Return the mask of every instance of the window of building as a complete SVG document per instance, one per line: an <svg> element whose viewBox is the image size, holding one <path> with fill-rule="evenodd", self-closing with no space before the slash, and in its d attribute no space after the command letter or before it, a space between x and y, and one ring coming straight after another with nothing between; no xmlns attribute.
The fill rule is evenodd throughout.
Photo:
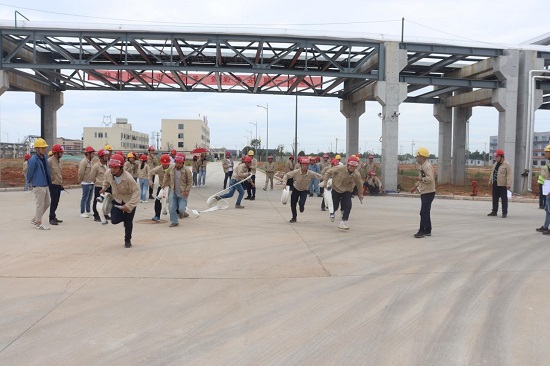
<svg viewBox="0 0 550 366"><path fill-rule="evenodd" d="M182 133L178 133L178 139L183 139L184 138L184 134Z"/></svg>
<svg viewBox="0 0 550 366"><path fill-rule="evenodd" d="M184 146L184 142L178 142L178 146L179 148L183 148Z"/></svg>
<svg viewBox="0 0 550 366"><path fill-rule="evenodd" d="M183 130L184 128L184 124L178 124L178 128L179 130Z"/></svg>
<svg viewBox="0 0 550 366"><path fill-rule="evenodd" d="M95 138L99 137L97 136L97 132L94 133L94 138Z"/></svg>

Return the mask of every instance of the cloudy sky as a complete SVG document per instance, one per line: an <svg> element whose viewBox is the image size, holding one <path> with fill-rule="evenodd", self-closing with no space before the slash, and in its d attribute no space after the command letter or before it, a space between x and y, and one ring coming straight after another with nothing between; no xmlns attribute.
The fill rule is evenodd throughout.
<svg viewBox="0 0 550 366"><path fill-rule="evenodd" d="M548 0L453 1L445 0L389 0L379 1L351 0L344 3L323 0L314 2L279 0L268 2L224 0L179 1L168 4L137 0L131 2L103 1L76 1L0 0L0 20L13 22L16 10L33 22L54 22L60 26L72 27L84 23L131 27L171 27L177 30L222 27L233 30L286 29L290 34L330 34L337 36L375 37L382 35L398 38L401 31L401 17L405 18L405 40L424 37L464 41L479 41L494 45L516 45L550 31ZM104 92L64 92L64 105L58 112L58 136L69 138L81 138L83 126L101 126L106 116L128 118L135 130L149 134L160 130L160 120L164 118L196 118L207 115L211 131L211 147L241 148L257 129L252 123L257 123L258 134L265 141L266 129L266 112L256 106L269 104L269 146L273 148L282 143L289 152L293 140L295 117L295 97L285 96L201 93ZM334 150L338 138L338 151L345 150L345 118L339 113L339 98L299 97L298 102L298 149L313 152ZM31 92L6 92L0 98L1 141L20 141L26 136L40 134L40 115ZM400 108L399 143L401 153L408 153L422 145L437 154L438 127L430 105L402 104ZM498 113L491 107L478 107L473 110L469 130L470 151L489 149L489 136L497 134ZM376 102L366 102L366 112L360 119L359 151L380 152L381 121L377 116L382 107ZM536 115L535 131L550 131L550 112L540 110Z"/></svg>

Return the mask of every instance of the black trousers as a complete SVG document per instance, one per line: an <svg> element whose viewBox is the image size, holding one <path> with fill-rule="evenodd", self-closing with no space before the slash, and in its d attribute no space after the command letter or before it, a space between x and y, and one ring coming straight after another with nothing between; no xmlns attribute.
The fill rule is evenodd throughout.
<svg viewBox="0 0 550 366"><path fill-rule="evenodd" d="M293 191L294 189L293 182L293 178L289 178L287 181L287 185L290 187L290 191Z"/></svg>
<svg viewBox="0 0 550 366"><path fill-rule="evenodd" d="M539 184L539 208L545 208L546 204L546 197L543 193L542 184Z"/></svg>
<svg viewBox="0 0 550 366"><path fill-rule="evenodd" d="M231 171L227 172L225 174L224 180L223 187L225 190L227 186L227 182L231 180L231 177L233 172Z"/></svg>
<svg viewBox="0 0 550 366"><path fill-rule="evenodd" d="M378 195L380 192L380 190L378 186L376 185L371 185L367 184L367 188L370 195Z"/></svg>
<svg viewBox="0 0 550 366"><path fill-rule="evenodd" d="M419 230L425 233L431 233L432 229L430 210L431 212L431 206L435 196L435 192L430 193L421 194L420 198L421 198L420 222L420 226Z"/></svg>
<svg viewBox="0 0 550 366"><path fill-rule="evenodd" d="M62 186L60 185L54 184L50 184L49 188L51 204L50 202L50 205L49 220L55 220L56 218L56 212L59 203Z"/></svg>
<svg viewBox="0 0 550 366"><path fill-rule="evenodd" d="M497 213L498 213L499 199L499 197L502 201L502 214L507 214L508 212L508 203L507 190L506 186L497 186L496 183L493 183L492 194L492 212Z"/></svg>
<svg viewBox="0 0 550 366"><path fill-rule="evenodd" d="M297 213L296 206L299 201L300 208L301 207L305 206L305 204L309 191L309 190L304 191L300 191L296 189L294 189L291 193L291 208L292 216L295 220L297 217Z"/></svg>
<svg viewBox="0 0 550 366"><path fill-rule="evenodd" d="M256 193L255 180L256 176L254 175L252 175L251 177L251 181L254 183L254 187L250 182L246 181L245 181L246 183L247 197L251 197L255 198Z"/></svg>
<svg viewBox="0 0 550 366"><path fill-rule="evenodd" d="M332 196L334 211L336 213L339 208L340 204L341 204L343 212L342 220L347 221L349 217L352 207L352 199L351 201L352 192L347 191L342 193L337 192L332 188Z"/></svg>
<svg viewBox="0 0 550 366"><path fill-rule="evenodd" d="M160 218L162 205L161 202L161 200L157 199L156 198L159 194L161 190L161 187L159 186L156 193L155 198L154 205L155 215L156 217Z"/></svg>
<svg viewBox="0 0 550 366"><path fill-rule="evenodd" d="M100 195L100 192L102 188L102 186L97 186L97 184L94 188L94 196L92 206L93 213L94 219L101 219L99 212L97 210L97 199Z"/></svg>
<svg viewBox="0 0 550 366"><path fill-rule="evenodd" d="M130 241L132 237L133 225L133 219L135 215L136 210L135 208L129 213L123 211L115 207L115 205L124 205L124 202L119 203L113 200L113 208L111 210L111 223L115 225L121 223L119 222L124 222L125 234L125 238L124 236L125 242Z"/></svg>

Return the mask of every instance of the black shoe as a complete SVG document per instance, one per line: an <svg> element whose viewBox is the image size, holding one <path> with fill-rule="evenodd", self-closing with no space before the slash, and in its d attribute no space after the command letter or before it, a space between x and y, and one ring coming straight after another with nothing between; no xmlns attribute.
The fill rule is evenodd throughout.
<svg viewBox="0 0 550 366"><path fill-rule="evenodd" d="M545 209L545 207L543 206L539 206L539 209Z"/></svg>
<svg viewBox="0 0 550 366"><path fill-rule="evenodd" d="M542 234L545 235L550 235L550 230L545 230L547 231L543 231Z"/></svg>
<svg viewBox="0 0 550 366"><path fill-rule="evenodd" d="M321 194L317 194L317 197L323 197L323 195Z"/></svg>
<svg viewBox="0 0 550 366"><path fill-rule="evenodd" d="M94 217L94 221L97 222L101 222L101 219L98 217Z"/></svg>
<svg viewBox="0 0 550 366"><path fill-rule="evenodd" d="M131 241L130 240L126 240L125 243L125 248L129 248L132 247Z"/></svg>
<svg viewBox="0 0 550 366"><path fill-rule="evenodd" d="M252 198L249 196L244 198L245 200L249 200Z"/></svg>
<svg viewBox="0 0 550 366"><path fill-rule="evenodd" d="M50 225L58 225L57 221L54 219L50 220L49 221Z"/></svg>
<svg viewBox="0 0 550 366"><path fill-rule="evenodd" d="M255 200L255 196L251 197L248 199L252 200Z"/></svg>
<svg viewBox="0 0 550 366"><path fill-rule="evenodd" d="M327 208L323 207L322 206L321 211L326 211L326 209Z"/></svg>
<svg viewBox="0 0 550 366"><path fill-rule="evenodd" d="M507 216L507 214L502 214L502 218L506 218Z"/></svg>
<svg viewBox="0 0 550 366"><path fill-rule="evenodd" d="M302 205L299 206L299 210L302 214L304 211L305 207Z"/></svg>
<svg viewBox="0 0 550 366"><path fill-rule="evenodd" d="M543 226L540 226L542 227L536 229L537 232L543 232L548 231L548 228Z"/></svg>
<svg viewBox="0 0 550 366"><path fill-rule="evenodd" d="M295 223L297 221L296 218L292 218L292 219L288 221L291 223Z"/></svg>
<svg viewBox="0 0 550 366"><path fill-rule="evenodd" d="M156 198L150 195L149 198L150 199L154 200Z"/></svg>
<svg viewBox="0 0 550 366"><path fill-rule="evenodd" d="M313 194L311 193L310 192L309 197L313 197Z"/></svg>
<svg viewBox="0 0 550 366"><path fill-rule="evenodd" d="M105 219L108 220L112 219L111 218L110 215L105 215Z"/></svg>
<svg viewBox="0 0 550 366"><path fill-rule="evenodd" d="M425 232L425 236L431 236L431 232Z"/></svg>
<svg viewBox="0 0 550 366"><path fill-rule="evenodd" d="M497 216L497 213L496 212L492 212L488 214L486 215L488 216Z"/></svg>
<svg viewBox="0 0 550 366"><path fill-rule="evenodd" d="M62 223L63 221L64 220L60 220L57 218L55 218L55 221L58 223Z"/></svg>
<svg viewBox="0 0 550 366"><path fill-rule="evenodd" d="M414 237L417 238L423 238L425 237L425 233L423 231L419 230L415 235L414 233Z"/></svg>

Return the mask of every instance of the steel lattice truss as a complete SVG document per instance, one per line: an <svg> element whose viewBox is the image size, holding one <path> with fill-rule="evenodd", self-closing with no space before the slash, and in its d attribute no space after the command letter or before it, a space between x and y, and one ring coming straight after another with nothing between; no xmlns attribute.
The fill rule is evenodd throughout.
<svg viewBox="0 0 550 366"><path fill-rule="evenodd" d="M383 78L385 71L384 41L374 40L302 37L296 36L266 36L249 34L179 33L21 28L0 28L0 41L3 53L0 63L0 68L61 91L68 90L110 90L253 93L274 94L292 94L346 98L353 93ZM493 74L487 74L482 77L462 78L449 77L454 71L483 60L501 55L503 50L493 49L401 43L400 47L407 50L409 64L400 74L400 81L409 83L409 102L438 103L441 94L465 88L481 88L494 89L502 86ZM419 94L422 88L437 87Z"/></svg>

